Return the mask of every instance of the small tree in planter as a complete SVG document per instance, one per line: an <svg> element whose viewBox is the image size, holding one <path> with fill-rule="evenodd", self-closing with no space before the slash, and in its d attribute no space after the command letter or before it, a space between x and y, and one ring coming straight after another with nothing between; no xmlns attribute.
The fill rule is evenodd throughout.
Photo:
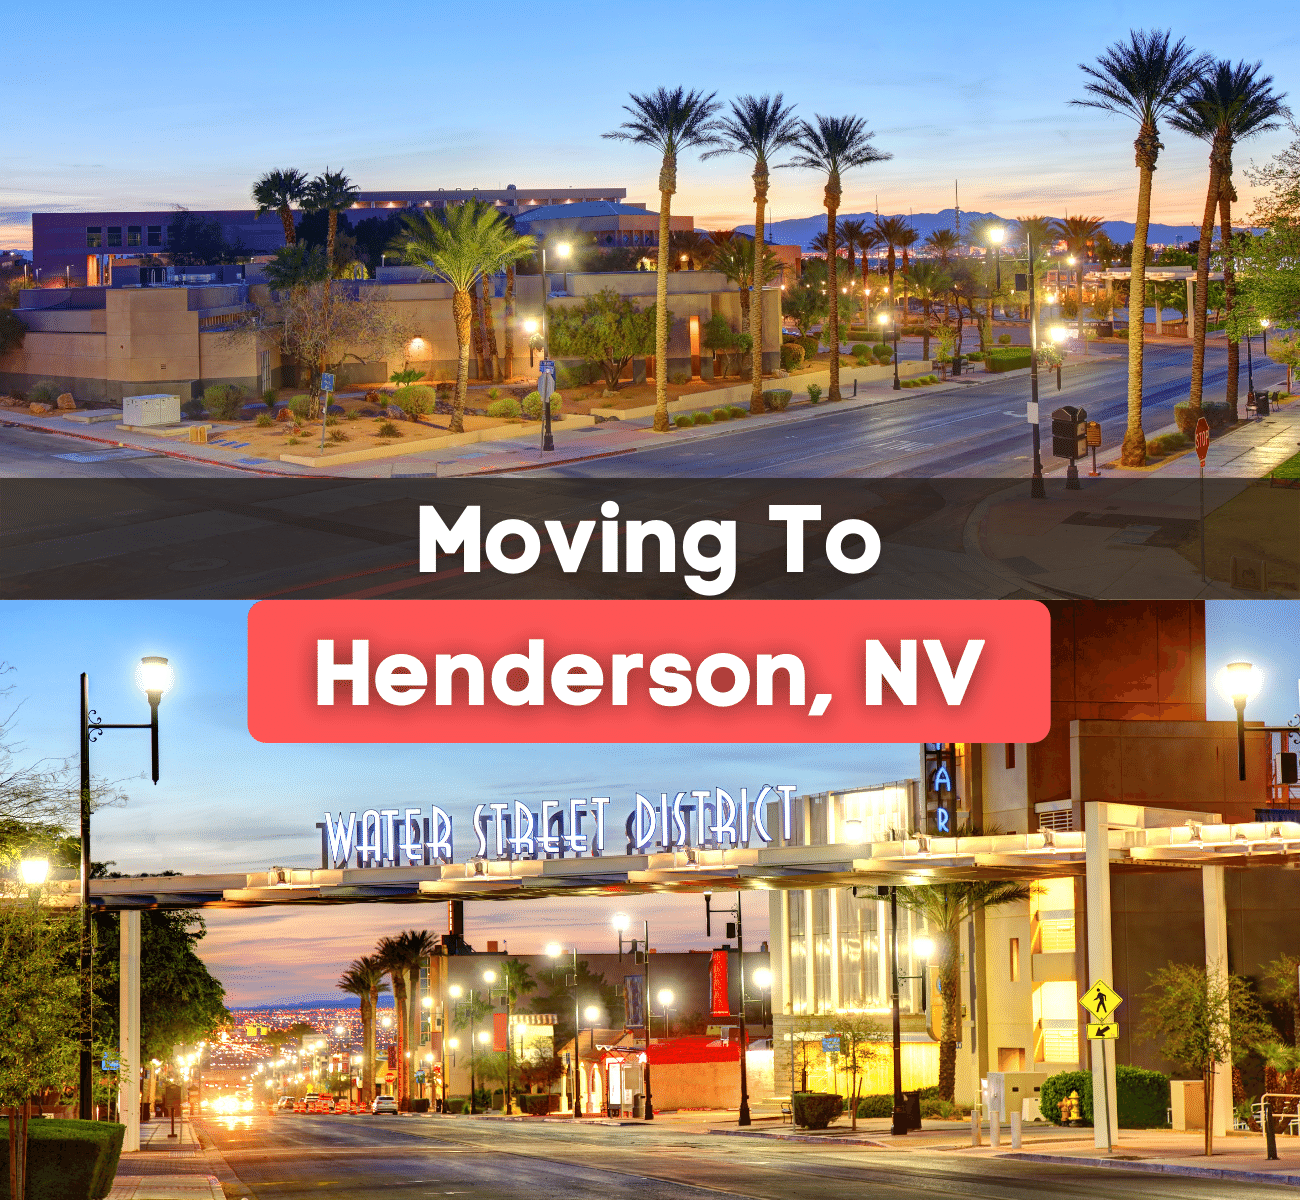
<svg viewBox="0 0 1300 1200"><path fill-rule="evenodd" d="M838 1015L831 1023L831 1034L839 1038L841 1060L850 1076L850 1091L849 1102L852 1130L857 1129L858 1104L863 1074L870 1061L880 1055L886 1032L882 1023L866 1013L851 1012Z"/></svg>
<svg viewBox="0 0 1300 1200"><path fill-rule="evenodd" d="M599 365L606 382L605 394L610 395L618 390L620 376L633 356L652 354L655 346L656 310L654 304L642 309L611 289L604 289L577 307L552 309L548 317L548 330L551 352L566 357L579 357Z"/></svg>

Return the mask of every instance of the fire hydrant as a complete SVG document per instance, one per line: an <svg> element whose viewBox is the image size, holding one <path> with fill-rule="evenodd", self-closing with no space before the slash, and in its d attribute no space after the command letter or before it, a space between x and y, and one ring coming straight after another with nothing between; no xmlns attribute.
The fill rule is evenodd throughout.
<svg viewBox="0 0 1300 1200"><path fill-rule="evenodd" d="M1063 1125L1079 1122L1081 1116L1081 1110L1079 1094L1076 1089L1059 1102L1059 1110Z"/></svg>

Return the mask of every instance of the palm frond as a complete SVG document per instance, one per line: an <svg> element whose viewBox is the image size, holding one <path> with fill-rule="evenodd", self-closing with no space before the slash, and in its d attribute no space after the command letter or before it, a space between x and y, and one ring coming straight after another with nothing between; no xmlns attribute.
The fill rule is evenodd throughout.
<svg viewBox="0 0 1300 1200"><path fill-rule="evenodd" d="M879 150L873 143L874 133L866 128L865 119L853 116L833 117L816 114L813 122L801 121L795 145L799 152L789 165L828 174L841 173L846 170L888 160L893 154Z"/></svg>
<svg viewBox="0 0 1300 1200"><path fill-rule="evenodd" d="M793 116L795 106L785 104L782 93L772 96L764 95L760 97L745 95L731 102L730 113L716 120L716 144L700 157L707 159L725 154L738 153L754 159L757 164L769 165L767 159L795 145L800 131L799 121Z"/></svg>
<svg viewBox="0 0 1300 1200"><path fill-rule="evenodd" d="M1153 125L1177 104L1180 96L1210 65L1210 56L1196 53L1182 38L1174 41L1169 30L1132 30L1128 40L1114 43L1098 58L1095 66L1079 64L1087 79L1084 88L1087 97L1070 101L1073 105L1093 108L1134 119L1141 125Z"/></svg>
<svg viewBox="0 0 1300 1200"><path fill-rule="evenodd" d="M714 94L680 87L670 89L662 87L643 95L631 94L630 103L623 106L630 118L615 130L605 133L604 137L653 147L662 153L675 155L686 149L696 147L710 147L716 143L717 137L714 116L719 107Z"/></svg>

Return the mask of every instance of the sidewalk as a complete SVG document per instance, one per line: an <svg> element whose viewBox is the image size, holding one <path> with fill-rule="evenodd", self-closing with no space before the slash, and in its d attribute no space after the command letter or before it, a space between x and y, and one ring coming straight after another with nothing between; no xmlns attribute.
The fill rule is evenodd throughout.
<svg viewBox="0 0 1300 1200"><path fill-rule="evenodd" d="M224 1200L224 1192L189 1121L177 1120L175 1138L170 1138L171 1122L166 1119L155 1119L141 1125L140 1136L141 1150L122 1154L108 1200Z"/></svg>

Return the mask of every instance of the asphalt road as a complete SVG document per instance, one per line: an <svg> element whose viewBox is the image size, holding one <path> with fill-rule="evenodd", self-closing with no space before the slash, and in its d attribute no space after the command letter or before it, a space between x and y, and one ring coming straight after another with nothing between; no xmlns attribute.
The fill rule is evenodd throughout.
<svg viewBox="0 0 1300 1200"><path fill-rule="evenodd" d="M562 1123L511 1123L463 1118L281 1115L204 1121L201 1126L239 1181L222 1179L229 1200L312 1200L323 1195L340 1200L422 1200L430 1196L460 1195L481 1200L609 1200L730 1195L775 1200L825 1200L828 1195L855 1195L877 1200L914 1200L918 1195L972 1200L1028 1200L1166 1197L1193 1200L1293 1194L1280 1187L963 1156L950 1152L882 1151L861 1147L830 1147L684 1132L665 1122L647 1126L592 1126L576 1129Z"/></svg>
<svg viewBox="0 0 1300 1200"><path fill-rule="evenodd" d="M907 391L895 402L848 410L833 409L777 430L764 426L730 429L722 435L622 456L560 466L538 474L566 477L873 477L1012 476L1027 473L1032 443L1024 414L1030 386L1027 376L993 380L978 375L979 383L962 392ZM1063 389L1057 393L1054 371L1040 374L1040 412L1045 466L1064 465L1050 457L1050 411L1063 404L1081 405L1103 427L1103 451L1116 451L1127 421L1127 361L1124 354L1095 352L1084 364L1063 371ZM1173 423L1174 403L1187 398L1191 348L1160 344L1147 346L1144 379L1144 427L1150 431ZM1226 380L1226 345L1211 345L1206 354L1206 399L1221 398ZM1256 386L1278 388L1282 368L1256 363ZM1241 373L1241 404L1245 404L1246 372Z"/></svg>
<svg viewBox="0 0 1300 1200"><path fill-rule="evenodd" d="M247 472L125 448L116 448L74 437L46 433L11 424L0 424L0 478L223 478L248 477Z"/></svg>

